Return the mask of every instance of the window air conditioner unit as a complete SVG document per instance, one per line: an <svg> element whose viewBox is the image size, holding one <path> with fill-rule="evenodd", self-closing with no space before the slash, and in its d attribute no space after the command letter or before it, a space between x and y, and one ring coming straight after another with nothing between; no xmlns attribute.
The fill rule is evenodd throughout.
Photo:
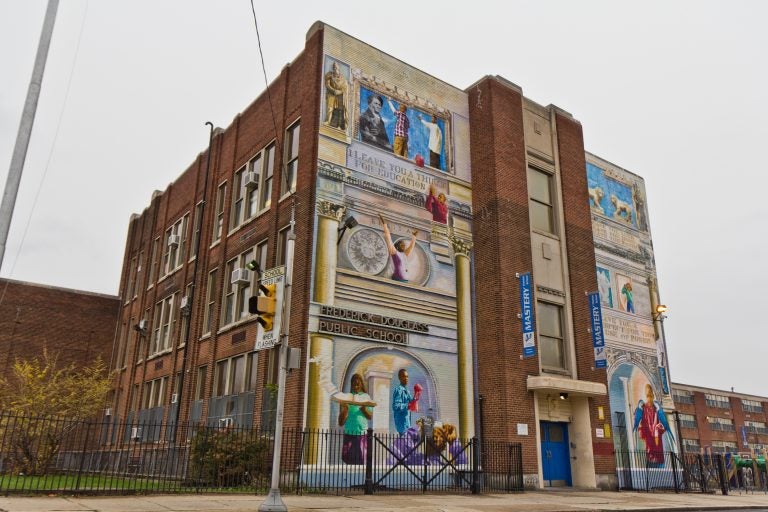
<svg viewBox="0 0 768 512"><path fill-rule="evenodd" d="M189 297L185 295L186 296L181 297L179 307L182 309L186 308L189 304L190 302Z"/></svg>
<svg viewBox="0 0 768 512"><path fill-rule="evenodd" d="M142 427L132 427L131 430L131 439L135 440L139 440L141 438L142 432Z"/></svg>
<svg viewBox="0 0 768 512"><path fill-rule="evenodd" d="M255 172L247 172L244 177L243 181L244 185L247 189L258 189L259 181L259 175Z"/></svg>
<svg viewBox="0 0 768 512"><path fill-rule="evenodd" d="M178 402L178 393L173 393L171 396L171 400L170 400L172 404L174 404Z"/></svg>
<svg viewBox="0 0 768 512"><path fill-rule="evenodd" d="M251 279L250 272L248 269L242 268L238 268L233 271L231 277L231 284L246 284L250 283Z"/></svg>
<svg viewBox="0 0 768 512"><path fill-rule="evenodd" d="M223 417L218 420L219 426L220 428L224 428L232 426L234 422L232 417Z"/></svg>
<svg viewBox="0 0 768 512"><path fill-rule="evenodd" d="M110 416L112 415L112 411L111 408L106 408L104 412L105 417L106 416Z"/></svg>
<svg viewBox="0 0 768 512"><path fill-rule="evenodd" d="M181 239L180 235L172 234L170 234L167 241L168 246L178 246L180 243Z"/></svg>

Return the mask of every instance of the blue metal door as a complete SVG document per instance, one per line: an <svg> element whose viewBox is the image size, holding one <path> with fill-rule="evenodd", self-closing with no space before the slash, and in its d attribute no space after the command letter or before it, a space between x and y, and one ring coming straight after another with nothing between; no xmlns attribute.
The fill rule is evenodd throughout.
<svg viewBox="0 0 768 512"><path fill-rule="evenodd" d="M540 421L541 431L541 451L543 468L543 478L545 487L565 486L572 486L571 477L570 458L567 423Z"/></svg>

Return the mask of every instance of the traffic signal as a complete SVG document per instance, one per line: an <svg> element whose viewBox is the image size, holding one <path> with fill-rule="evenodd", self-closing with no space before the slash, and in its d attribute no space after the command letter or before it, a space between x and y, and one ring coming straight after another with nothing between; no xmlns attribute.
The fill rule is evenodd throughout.
<svg viewBox="0 0 768 512"><path fill-rule="evenodd" d="M277 283L264 285L259 283L259 295L250 297L249 302L249 312L258 315L257 322L262 325L264 331L272 331L276 311L277 295Z"/></svg>

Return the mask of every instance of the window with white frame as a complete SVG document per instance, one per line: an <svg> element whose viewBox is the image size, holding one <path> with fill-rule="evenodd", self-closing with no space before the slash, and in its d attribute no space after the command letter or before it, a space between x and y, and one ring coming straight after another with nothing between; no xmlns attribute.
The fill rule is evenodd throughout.
<svg viewBox="0 0 768 512"><path fill-rule="evenodd" d="M185 309L181 309L182 299L179 300L178 315L180 319L179 328L179 347L185 346L187 339L186 341L187 330L191 314L191 308L193 288L192 284L190 282L186 288L183 297L186 298L186 304Z"/></svg>
<svg viewBox="0 0 768 512"><path fill-rule="evenodd" d="M698 439L689 439L683 438L682 441L684 451L689 452L700 452L701 447Z"/></svg>
<svg viewBox="0 0 768 512"><path fill-rule="evenodd" d="M675 403L686 404L694 404L694 396L692 392L685 390L673 389L673 400Z"/></svg>
<svg viewBox="0 0 768 512"><path fill-rule="evenodd" d="M268 209L271 205L275 159L275 145L271 142L261 153L258 161L252 161L251 167L253 171L260 170L259 181L259 189L257 211L258 212Z"/></svg>
<svg viewBox="0 0 768 512"><path fill-rule="evenodd" d="M764 434L768 434L768 429L765 422L755 421L746 421L744 422L747 432L753 433Z"/></svg>
<svg viewBox="0 0 768 512"><path fill-rule="evenodd" d="M171 273L181 266L184 258L187 240L187 225L189 216L185 215L176 222L166 231L165 236L164 273L167 275Z"/></svg>
<svg viewBox="0 0 768 512"><path fill-rule="evenodd" d="M165 298L156 304L154 312L153 329L152 338L150 344L150 356L154 355L169 349L171 337L175 321L173 306L175 302L176 293Z"/></svg>
<svg viewBox="0 0 768 512"><path fill-rule="evenodd" d="M287 129L285 141L285 164L282 182L282 196L295 191L298 171L299 142L300 134L300 122L297 121Z"/></svg>
<svg viewBox="0 0 768 512"><path fill-rule="evenodd" d="M730 402L728 397L720 395L707 393L706 392L705 397L706 405L710 407L728 409L730 409Z"/></svg>
<svg viewBox="0 0 768 512"><path fill-rule="evenodd" d="M124 301L129 302L134 296L135 289L137 261L137 257L133 257L129 267L129 271L128 280L124 295Z"/></svg>
<svg viewBox="0 0 768 512"><path fill-rule="evenodd" d="M678 418L680 422L680 426L684 428L697 429L697 423L694 415L681 413L678 413Z"/></svg>
<svg viewBox="0 0 768 512"><path fill-rule="evenodd" d="M711 442L711 449L712 453L733 453L738 451L738 447L735 442L727 441L722 441L716 440Z"/></svg>
<svg viewBox="0 0 768 512"><path fill-rule="evenodd" d="M222 238L224 223L224 211L226 191L226 183L221 183L217 189L215 207L215 213L216 213L213 225L212 244L217 242Z"/></svg>
<svg viewBox="0 0 768 512"><path fill-rule="evenodd" d="M197 256L197 252L200 239L202 222L203 207L203 203L202 201L196 204L193 222L193 230L192 239L190 245L190 262Z"/></svg>
<svg viewBox="0 0 768 512"><path fill-rule="evenodd" d="M758 401L752 400L742 399L741 402L743 411L747 412L758 413L762 413L764 409L762 403Z"/></svg>
<svg viewBox="0 0 768 512"><path fill-rule="evenodd" d="M278 232L278 241L276 258L276 262L277 266L284 265L286 264L288 235L290 230L290 226L286 226Z"/></svg>
<svg viewBox="0 0 768 512"><path fill-rule="evenodd" d="M144 392L142 396L142 409L149 409L165 405L165 395L168 383L168 376L149 381L144 383Z"/></svg>
<svg viewBox="0 0 768 512"><path fill-rule="evenodd" d="M711 430L720 431L736 431L732 419L710 416L707 419Z"/></svg>
<svg viewBox="0 0 768 512"><path fill-rule="evenodd" d="M215 312L218 269L214 269L209 272L206 289L206 296L205 301L206 301L204 317L203 318L203 328L202 330L203 334L210 334L213 324L213 316Z"/></svg>
<svg viewBox="0 0 768 512"><path fill-rule="evenodd" d="M196 401L203 400L205 395L205 390L207 374L207 365L201 366L197 369L194 391L194 400Z"/></svg>
<svg viewBox="0 0 768 512"><path fill-rule="evenodd" d="M529 212L531 227L535 230L553 234L556 233L555 225L554 204L554 176L548 173L535 168L528 167L527 177L529 198Z"/></svg>
<svg viewBox="0 0 768 512"><path fill-rule="evenodd" d="M217 397L219 396L236 395L245 392L256 390L256 374L258 358L258 352L252 352L217 361L215 370L213 396Z"/></svg>
<svg viewBox="0 0 768 512"><path fill-rule="evenodd" d="M236 322L249 316L248 307L248 299L250 298L252 287L255 281L255 273L247 269L246 265L254 259L254 252L255 248L251 248L238 256L228 261L226 267L224 276L223 313L222 326Z"/></svg>
<svg viewBox="0 0 768 512"><path fill-rule="evenodd" d="M539 337L541 366L545 368L560 370L566 370L566 356L563 323L563 307L559 305L538 301L536 309Z"/></svg>

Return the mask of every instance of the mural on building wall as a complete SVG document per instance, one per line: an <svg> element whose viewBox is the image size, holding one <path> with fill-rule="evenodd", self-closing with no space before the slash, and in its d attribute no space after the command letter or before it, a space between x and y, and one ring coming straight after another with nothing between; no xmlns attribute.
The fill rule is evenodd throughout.
<svg viewBox="0 0 768 512"><path fill-rule="evenodd" d="M613 366L609 383L609 392L615 436L616 450L644 452L649 466L654 467L663 465L665 461L665 452L676 450L675 439L667 416L658 397L663 396L659 393L657 379L650 379L635 361L625 361Z"/></svg>
<svg viewBox="0 0 768 512"><path fill-rule="evenodd" d="M404 100L393 99L383 93L360 86L359 127L358 134L359 140L377 147L383 150L413 161L419 167L426 165L439 170L445 169L445 148L443 144L446 122L435 113L430 113L409 104Z"/></svg>
<svg viewBox="0 0 768 512"><path fill-rule="evenodd" d="M634 295L631 278L618 274L616 276L619 304L621 310L630 313L635 313Z"/></svg>
<svg viewBox="0 0 768 512"><path fill-rule="evenodd" d="M610 270L598 266L597 269L598 286L602 305L609 308L613 308L614 306L613 289L611 281L611 274Z"/></svg>
<svg viewBox="0 0 768 512"><path fill-rule="evenodd" d="M471 196L469 168L457 168L453 158L469 162L469 131L452 125L454 117L468 118L467 95L328 27L324 33L325 43L317 192L317 215L315 236L306 427L344 431L343 446L322 456L349 465L361 465L367 450L364 433L367 428L394 436L391 452L405 454L425 435L432 435L442 454L458 455L457 440L474 434L470 313L459 306L470 292L468 254L471 243Z"/></svg>
<svg viewBox="0 0 768 512"><path fill-rule="evenodd" d="M604 170L588 162L587 167L588 189L591 210L595 212L634 228L638 228L638 218L635 207L633 188L622 182L607 176Z"/></svg>

